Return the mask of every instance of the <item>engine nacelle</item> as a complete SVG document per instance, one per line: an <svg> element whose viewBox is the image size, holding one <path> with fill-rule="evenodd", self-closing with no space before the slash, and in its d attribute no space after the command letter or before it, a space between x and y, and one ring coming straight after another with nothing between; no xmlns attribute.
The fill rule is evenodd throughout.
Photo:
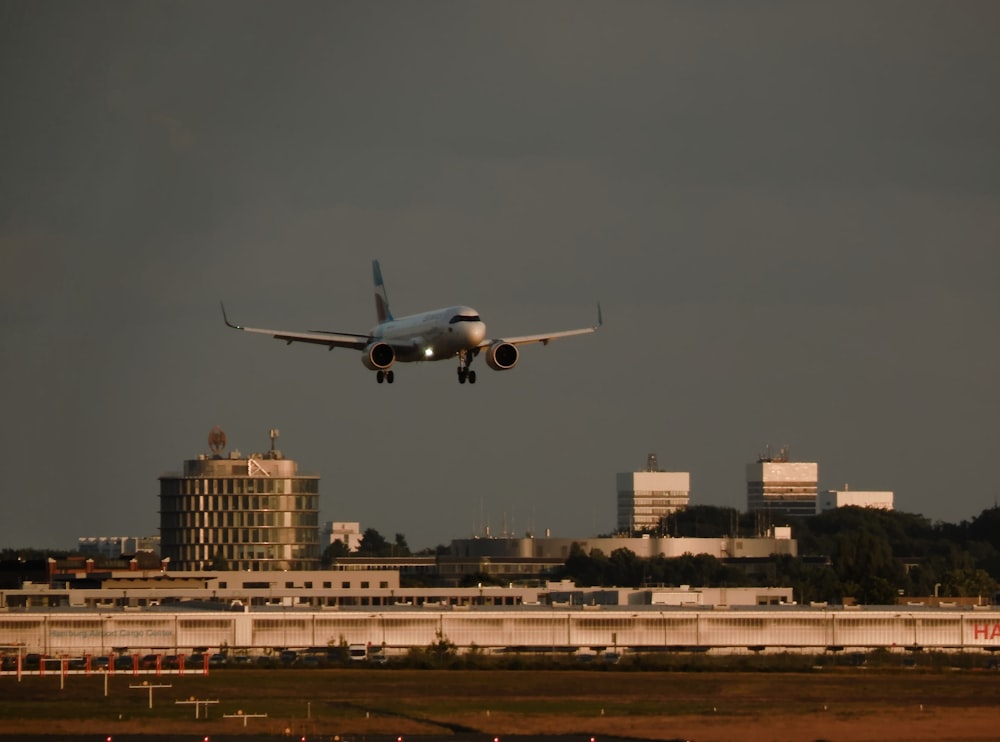
<svg viewBox="0 0 1000 742"><path fill-rule="evenodd" d="M499 342L489 346L486 352L486 361L489 367L494 370L508 370L514 367L517 363L519 356L519 352L517 348L514 344L505 342Z"/></svg>
<svg viewBox="0 0 1000 742"><path fill-rule="evenodd" d="M366 347L363 352L362 361L363 365L370 370L384 370L389 368L395 360L395 353L392 347L385 343L381 342L376 342Z"/></svg>

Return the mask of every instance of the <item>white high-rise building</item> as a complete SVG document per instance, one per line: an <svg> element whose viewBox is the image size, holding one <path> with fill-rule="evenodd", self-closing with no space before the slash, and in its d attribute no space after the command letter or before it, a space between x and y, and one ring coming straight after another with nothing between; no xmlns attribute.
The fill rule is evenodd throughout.
<svg viewBox="0 0 1000 742"><path fill-rule="evenodd" d="M816 514L816 496L819 479L819 464L805 461L788 461L788 448L782 448L775 457L770 452L759 455L755 463L747 465L747 512L770 516L781 516L790 515L803 516Z"/></svg>
<svg viewBox="0 0 1000 742"><path fill-rule="evenodd" d="M690 497L690 472L668 472L659 470L655 454L650 454L644 471L619 473L616 477L617 485L617 531L622 532L651 532L657 530L663 517L688 506Z"/></svg>

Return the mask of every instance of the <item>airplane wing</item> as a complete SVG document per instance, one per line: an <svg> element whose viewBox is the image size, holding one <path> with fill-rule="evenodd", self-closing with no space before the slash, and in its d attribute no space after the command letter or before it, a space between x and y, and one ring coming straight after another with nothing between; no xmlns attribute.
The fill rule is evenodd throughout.
<svg viewBox="0 0 1000 742"><path fill-rule="evenodd" d="M598 304L598 319L596 324L590 327L571 330L539 334L488 339L483 340L478 347L483 348L501 342L517 345L541 342L545 346L552 340L560 338L593 333L602 326L603 321L601 308Z"/></svg>
<svg viewBox="0 0 1000 742"><path fill-rule="evenodd" d="M310 331L302 332L246 327L230 322L224 307L220 302L225 323L230 328L261 334L269 335L276 339L283 340L288 344L299 342L324 345L331 349L335 347L342 347L363 350L373 338L366 334L338 333L323 331Z"/></svg>

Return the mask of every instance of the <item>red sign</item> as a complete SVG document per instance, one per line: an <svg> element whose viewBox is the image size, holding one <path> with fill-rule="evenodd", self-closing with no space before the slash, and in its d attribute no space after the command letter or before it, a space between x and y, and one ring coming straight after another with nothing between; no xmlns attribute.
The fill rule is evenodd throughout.
<svg viewBox="0 0 1000 742"><path fill-rule="evenodd" d="M974 639L996 640L1000 638L1000 622L996 622L991 624L987 623L977 623L973 624L973 635Z"/></svg>

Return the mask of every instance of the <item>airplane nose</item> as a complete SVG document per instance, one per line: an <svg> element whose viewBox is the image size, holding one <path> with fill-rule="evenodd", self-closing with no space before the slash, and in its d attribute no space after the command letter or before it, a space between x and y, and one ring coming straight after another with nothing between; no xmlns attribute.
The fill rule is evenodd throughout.
<svg viewBox="0 0 1000 742"><path fill-rule="evenodd" d="M465 343L469 347L475 346L480 344L486 336L486 325L481 322L463 322L462 327Z"/></svg>
<svg viewBox="0 0 1000 742"><path fill-rule="evenodd" d="M477 345L482 342L486 335L486 328L484 323L480 322L475 322L467 324L467 340L470 345Z"/></svg>

